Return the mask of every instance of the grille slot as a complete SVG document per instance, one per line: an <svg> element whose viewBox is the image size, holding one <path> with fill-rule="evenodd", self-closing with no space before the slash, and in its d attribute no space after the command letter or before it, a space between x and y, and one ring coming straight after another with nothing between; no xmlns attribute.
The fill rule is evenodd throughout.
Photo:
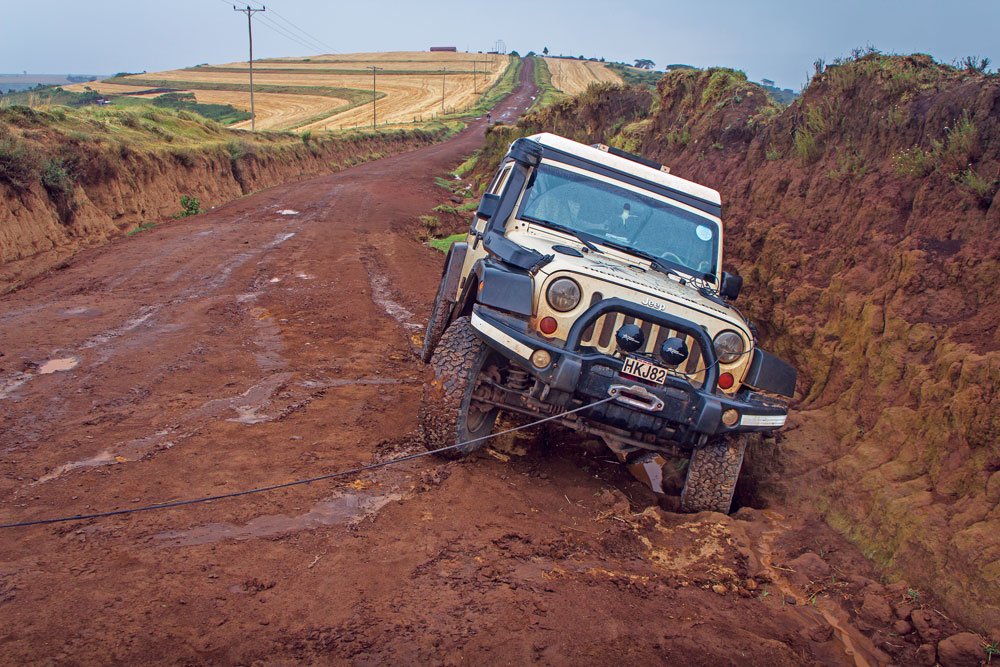
<svg viewBox="0 0 1000 667"><path fill-rule="evenodd" d="M600 317L584 330L580 343L580 347L589 347L611 356L621 357L613 334L626 323L634 323L641 328L645 336L646 343L638 353L651 359L654 363L682 373L689 374L699 371L697 374L687 379L697 385L704 381L704 365L700 348L697 340L690 336L650 322L646 322L620 313L610 312ZM666 365L658 353L659 348L666 339L673 336L684 339L689 350L689 357L681 366ZM600 299L596 293L591 301L592 306Z"/></svg>

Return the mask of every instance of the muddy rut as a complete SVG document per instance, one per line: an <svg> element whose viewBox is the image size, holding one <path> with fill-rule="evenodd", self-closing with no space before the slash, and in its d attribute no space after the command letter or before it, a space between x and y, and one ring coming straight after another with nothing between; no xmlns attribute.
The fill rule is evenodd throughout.
<svg viewBox="0 0 1000 667"><path fill-rule="evenodd" d="M867 594L895 600L900 590L882 586L863 558L807 512L742 509L736 516L672 514L593 443L573 442L553 430L498 441L490 450L460 463L423 459L376 473L230 501L90 522L4 531L0 536L0 654L4 663L129 663L550 664L876 664L891 661L889 640L911 647L875 621L858 627L853 611ZM68 266L0 299L0 491L3 521L111 509L219 493L327 472L419 450L414 429L424 369L414 353L439 277L441 256L411 240L414 220L441 200L432 178L453 168L481 144L484 126L477 123L447 143L265 192L77 256ZM520 89L493 116L512 120L532 101L528 67ZM826 565L807 576L789 563L809 553Z"/></svg>

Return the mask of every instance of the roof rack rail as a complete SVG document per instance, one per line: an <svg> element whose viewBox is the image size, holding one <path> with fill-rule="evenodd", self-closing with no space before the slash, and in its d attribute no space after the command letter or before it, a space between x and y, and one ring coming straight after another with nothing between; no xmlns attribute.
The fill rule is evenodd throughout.
<svg viewBox="0 0 1000 667"><path fill-rule="evenodd" d="M661 171L670 174L670 168L652 160L643 157L623 150L600 143L591 144L591 147L602 151Z"/></svg>

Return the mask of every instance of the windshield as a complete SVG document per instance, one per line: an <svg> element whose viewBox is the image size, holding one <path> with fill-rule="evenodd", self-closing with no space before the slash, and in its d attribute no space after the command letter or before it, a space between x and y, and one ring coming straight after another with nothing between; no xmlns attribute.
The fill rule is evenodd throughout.
<svg viewBox="0 0 1000 667"><path fill-rule="evenodd" d="M526 221L562 227L587 235L588 240L652 256L691 274L715 276L718 244L718 227L715 221L659 199L638 193L612 183L542 163L537 169L525 194L518 217Z"/></svg>

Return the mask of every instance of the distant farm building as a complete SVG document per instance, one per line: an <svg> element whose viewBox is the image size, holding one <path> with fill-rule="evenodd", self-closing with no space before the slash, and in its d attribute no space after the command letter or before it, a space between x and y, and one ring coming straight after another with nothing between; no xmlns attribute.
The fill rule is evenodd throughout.
<svg viewBox="0 0 1000 667"><path fill-rule="evenodd" d="M432 46L430 48L430 52L456 52L457 48L453 46Z"/></svg>

